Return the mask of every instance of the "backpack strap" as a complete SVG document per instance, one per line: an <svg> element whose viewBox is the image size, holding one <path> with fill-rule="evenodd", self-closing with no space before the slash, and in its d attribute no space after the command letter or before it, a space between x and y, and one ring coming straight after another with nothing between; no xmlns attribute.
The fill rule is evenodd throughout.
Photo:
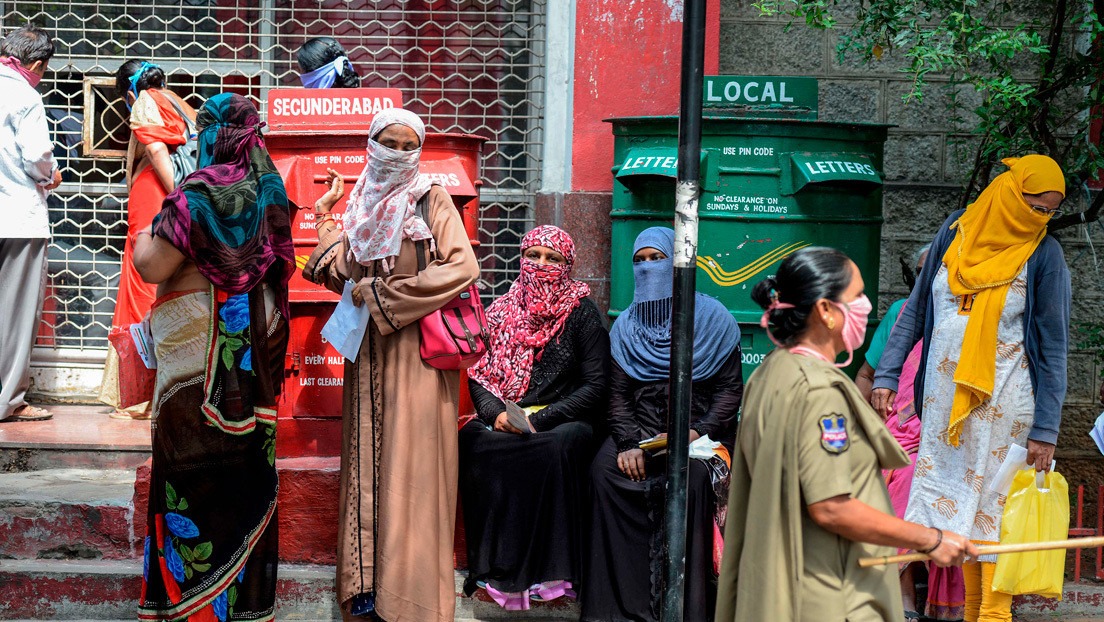
<svg viewBox="0 0 1104 622"><path fill-rule="evenodd" d="M417 258L418 272L423 271L427 265L427 250L424 240L416 240L415 244L417 252ZM416 216L422 219L429 227L429 220L427 215L428 211L428 200L429 192L426 192L416 204Z"/></svg>

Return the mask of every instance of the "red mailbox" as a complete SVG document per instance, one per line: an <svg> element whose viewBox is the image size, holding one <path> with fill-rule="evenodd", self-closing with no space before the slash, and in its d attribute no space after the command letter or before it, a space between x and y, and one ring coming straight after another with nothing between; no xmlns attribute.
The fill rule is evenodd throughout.
<svg viewBox="0 0 1104 622"><path fill-rule="evenodd" d="M293 216L292 232L298 268L289 285L292 318L285 387L278 413L277 457L334 456L340 453L341 417L344 359L319 335L339 296L302 278L301 271L317 243L312 205L325 192L326 168L334 168L346 180L346 197L364 167L370 120L382 109L402 106L401 92L395 89L364 89L291 89L270 91L268 102L268 132L264 137L271 156L284 181L290 201L300 207ZM476 245L481 150L486 138L458 133L427 133L422 150L421 171L448 190L461 214L470 237ZM336 223L340 226L345 207L344 198L334 208Z"/></svg>

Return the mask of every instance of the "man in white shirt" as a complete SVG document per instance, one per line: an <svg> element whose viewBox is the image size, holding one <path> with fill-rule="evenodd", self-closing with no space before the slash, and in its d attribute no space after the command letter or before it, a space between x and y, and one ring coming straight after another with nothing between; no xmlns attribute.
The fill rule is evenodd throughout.
<svg viewBox="0 0 1104 622"><path fill-rule="evenodd" d="M28 405L25 400L30 378L30 357L40 319L46 284L47 250L50 240L50 228L46 199L49 191L61 184L61 173L52 155L53 147L48 131L44 105L36 88L55 50L52 40L45 31L31 23L9 33L0 43L0 139L0 421L22 421L47 419L52 415L43 409Z"/></svg>

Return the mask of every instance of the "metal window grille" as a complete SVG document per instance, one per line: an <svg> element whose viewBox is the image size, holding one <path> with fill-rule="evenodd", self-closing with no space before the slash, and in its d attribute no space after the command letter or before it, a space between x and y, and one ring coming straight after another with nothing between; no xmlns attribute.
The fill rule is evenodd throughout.
<svg viewBox="0 0 1104 622"><path fill-rule="evenodd" d="M218 0L137 1L131 0L72 2L0 2L0 22L5 32L30 20L52 32L58 50L42 88L65 182L49 201L54 240L49 253L50 286L38 343L39 347L95 349L106 348L126 231L126 195L123 166L127 135L125 108L113 92L114 72L129 57L154 61L166 70L169 86L197 106L214 93L230 90L252 98L263 112L268 89L299 85L294 52L309 38L322 35L335 36L345 47L365 86L401 88L407 107L422 115L433 130L475 133L491 138L485 152L479 252L487 297L505 293L516 269L520 236L531 225L532 202L539 185L546 0L264 0L242 4Z"/></svg>

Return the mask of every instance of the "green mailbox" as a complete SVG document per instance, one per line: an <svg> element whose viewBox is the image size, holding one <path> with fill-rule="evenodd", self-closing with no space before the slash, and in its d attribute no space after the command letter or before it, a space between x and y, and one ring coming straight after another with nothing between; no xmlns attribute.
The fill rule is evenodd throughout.
<svg viewBox="0 0 1104 622"><path fill-rule="evenodd" d="M698 290L721 300L742 326L744 374L749 375L773 346L758 324L762 311L749 297L753 285L774 271L786 256L806 246L835 246L854 260L869 283L868 293L876 309L880 255L883 149L889 125L816 121L816 80L811 78L709 76L705 78L702 141L702 193L699 204ZM616 315L631 303L633 291L631 248L637 233L648 227L673 223L678 130L677 116L609 118L614 134L612 225L611 315Z"/></svg>

